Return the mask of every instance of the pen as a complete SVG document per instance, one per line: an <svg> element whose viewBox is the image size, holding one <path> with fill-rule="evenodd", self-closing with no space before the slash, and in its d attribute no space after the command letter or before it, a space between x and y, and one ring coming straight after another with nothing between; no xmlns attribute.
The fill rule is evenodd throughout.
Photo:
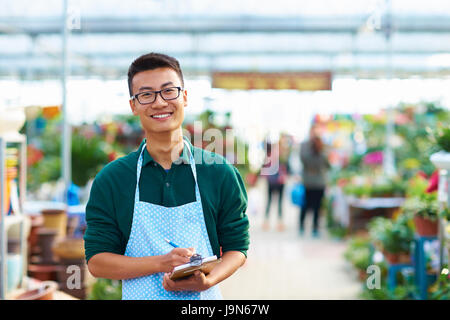
<svg viewBox="0 0 450 320"><path fill-rule="evenodd" d="M171 241L167 239L164 240L169 243L169 244L175 248L176 248L180 247Z"/></svg>

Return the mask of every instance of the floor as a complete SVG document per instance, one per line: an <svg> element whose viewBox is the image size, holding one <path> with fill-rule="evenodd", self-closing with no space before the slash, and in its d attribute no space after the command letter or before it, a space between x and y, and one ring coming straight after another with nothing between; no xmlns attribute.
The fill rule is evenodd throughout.
<svg viewBox="0 0 450 320"><path fill-rule="evenodd" d="M358 281L356 272L343 257L347 242L330 238L327 234L323 219L321 221L321 234L319 238L312 238L311 231L312 215L307 215L305 223L305 233L302 237L298 233L298 209L291 204L289 187L294 183L290 180L287 185L283 201L283 219L286 229L281 232L277 230L277 195L273 197L269 220L270 228L267 232L262 229L266 199L266 182L260 179L255 187L248 190L249 204L247 212L250 222L250 247L246 263L234 274L229 278L223 281L220 286L224 299L281 299L285 300L300 299L325 299L329 300L342 299L358 299L362 284Z"/></svg>

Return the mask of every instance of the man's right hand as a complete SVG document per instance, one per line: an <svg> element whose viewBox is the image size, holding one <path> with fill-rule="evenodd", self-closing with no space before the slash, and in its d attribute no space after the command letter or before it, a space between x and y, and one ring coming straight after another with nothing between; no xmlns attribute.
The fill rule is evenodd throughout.
<svg viewBox="0 0 450 320"><path fill-rule="evenodd" d="M174 267L184 264L188 263L190 261L190 257L195 253L195 249L193 248L174 248L173 250L166 254L161 256L161 271L166 273L171 272L173 271Z"/></svg>

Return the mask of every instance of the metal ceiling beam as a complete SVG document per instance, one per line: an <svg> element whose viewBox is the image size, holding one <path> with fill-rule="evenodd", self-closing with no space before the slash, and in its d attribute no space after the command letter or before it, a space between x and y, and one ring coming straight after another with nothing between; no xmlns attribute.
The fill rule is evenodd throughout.
<svg viewBox="0 0 450 320"><path fill-rule="evenodd" d="M171 17L151 16L143 18L129 17L80 17L80 29L73 29L73 33L91 34L96 33L135 33L209 33L232 32L248 33L255 32L310 33L357 33L369 17L366 15L336 16L277 16L273 17L255 16L175 16ZM19 33L32 35L47 34L56 34L60 32L61 17L9 17L0 19L0 33ZM407 33L420 32L446 33L450 32L450 15L424 16L415 15L407 16L399 16L393 15L393 32L403 32Z"/></svg>
<svg viewBox="0 0 450 320"><path fill-rule="evenodd" d="M205 52L187 51L172 52L166 50L165 53L175 56L179 59L186 58L196 58L200 57L204 58L213 59L219 57L240 57L244 56L248 57L257 56L296 56L300 59L305 56L331 57L335 58L339 56L343 57L346 56L378 56L383 59L385 51L381 50L355 50L351 51L331 50L327 51L309 50L270 51L266 50L255 50L250 52L242 50L236 51L212 52ZM85 52L79 51L77 52L71 51L71 59L122 59L120 58L134 59L143 54L143 51L109 52L111 53L101 52ZM58 57L59 52L40 52L31 54L27 52L15 53L4 53L0 52L0 60L20 61L21 60L43 59L50 58L54 59ZM391 54L406 56L421 56L426 57L438 54L450 54L448 50L437 48L424 48L423 51L417 50L411 51L403 49L401 50L393 50Z"/></svg>

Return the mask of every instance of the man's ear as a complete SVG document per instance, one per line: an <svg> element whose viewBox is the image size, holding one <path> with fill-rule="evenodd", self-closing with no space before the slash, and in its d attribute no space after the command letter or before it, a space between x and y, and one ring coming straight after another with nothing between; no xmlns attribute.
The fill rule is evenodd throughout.
<svg viewBox="0 0 450 320"><path fill-rule="evenodd" d="M185 90L184 89L183 94L184 107L187 107L188 106L187 91Z"/></svg>
<svg viewBox="0 0 450 320"><path fill-rule="evenodd" d="M133 115L138 115L137 108L135 105L135 99L130 99L129 102Z"/></svg>

